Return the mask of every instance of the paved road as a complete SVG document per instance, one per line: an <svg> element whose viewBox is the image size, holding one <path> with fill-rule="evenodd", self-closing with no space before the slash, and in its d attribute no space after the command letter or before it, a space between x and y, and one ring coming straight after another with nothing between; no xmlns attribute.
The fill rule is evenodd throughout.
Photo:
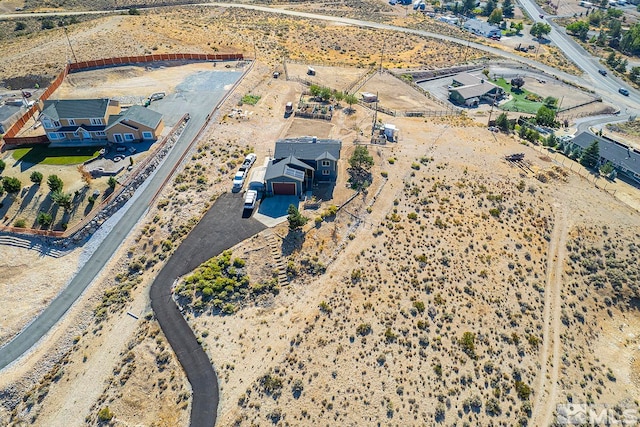
<svg viewBox="0 0 640 427"><path fill-rule="evenodd" d="M199 131L208 114L225 94L224 86L234 82L240 77L241 72L219 72L221 76L226 74L227 78L220 78L220 87L210 86L206 91L199 87L190 87L179 93L180 103L171 96L167 101L168 105L182 112L190 112L191 118L176 144L145 188L136 192L135 200L128 210L68 285L46 308L37 318L12 340L0 348L0 371L28 352L58 322L104 267L138 221L146 212L150 202ZM161 109L162 104L158 103L154 108Z"/></svg>
<svg viewBox="0 0 640 427"><path fill-rule="evenodd" d="M636 109L640 108L638 101L638 94L623 81L615 77L612 72L607 76L603 76L598 73L599 69L606 68L594 57L582 48L575 40L572 36L567 35L565 29L560 26L551 20L547 21L547 16L533 0L519 0L520 4L535 22L545 22L549 23L552 29L547 38L554 44L581 69L585 72L585 86L593 89L601 96L605 99L623 110L628 107ZM618 93L619 87L627 87L632 93L633 97L626 97ZM543 13L544 19L538 16Z"/></svg>
<svg viewBox="0 0 640 427"><path fill-rule="evenodd" d="M225 193L217 200L197 226L191 232L177 249L155 279L150 289L151 305L156 317L166 337L184 369L192 388L191 427L213 427L216 422L219 399L219 388L216 374L206 353L197 342L192 330L179 311L171 296L171 288L176 278L189 272L205 261L266 228L263 224L252 218L242 218L244 200L242 194Z"/></svg>

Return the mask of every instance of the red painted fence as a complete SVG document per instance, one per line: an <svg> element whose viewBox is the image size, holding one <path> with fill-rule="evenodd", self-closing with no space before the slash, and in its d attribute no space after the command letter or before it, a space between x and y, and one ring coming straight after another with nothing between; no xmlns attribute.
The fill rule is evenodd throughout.
<svg viewBox="0 0 640 427"><path fill-rule="evenodd" d="M20 119L9 128L4 136L4 143L13 146L32 144L46 143L46 137L15 137L18 133L31 118L39 112L39 102L47 100L62 83L69 72L77 71L92 68L100 68L119 65L167 61L221 61L240 60L244 59L242 53L230 54L208 54L186 53L174 53L170 54L161 54L119 57L94 60L68 64L65 67L51 84L43 93L35 104L26 111Z"/></svg>

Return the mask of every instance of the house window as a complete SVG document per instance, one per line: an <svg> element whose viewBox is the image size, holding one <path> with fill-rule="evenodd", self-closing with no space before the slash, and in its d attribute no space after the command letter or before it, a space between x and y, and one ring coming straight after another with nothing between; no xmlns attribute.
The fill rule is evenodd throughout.
<svg viewBox="0 0 640 427"><path fill-rule="evenodd" d="M92 125L101 125L103 124L103 120L99 118L93 118L89 120Z"/></svg>
<svg viewBox="0 0 640 427"><path fill-rule="evenodd" d="M134 135L130 133L126 133L125 135L124 133L124 139L127 141L133 141L134 139Z"/></svg>
<svg viewBox="0 0 640 427"><path fill-rule="evenodd" d="M95 137L96 136L100 136L102 137L106 136L106 133L102 131L98 131L94 132Z"/></svg>
<svg viewBox="0 0 640 427"><path fill-rule="evenodd" d="M75 126L76 124L74 119L68 119L68 122L69 126Z"/></svg>
<svg viewBox="0 0 640 427"><path fill-rule="evenodd" d="M66 138L66 134L63 132L58 132L58 138L60 139L64 139Z"/></svg>
<svg viewBox="0 0 640 427"><path fill-rule="evenodd" d="M73 136L76 137L78 137L78 131L74 131L76 132L73 132Z"/></svg>
<svg viewBox="0 0 640 427"><path fill-rule="evenodd" d="M48 134L50 140L54 140L58 139L58 134L56 132L52 132Z"/></svg>
<svg viewBox="0 0 640 427"><path fill-rule="evenodd" d="M323 170L322 171L322 175L330 175L330 171L325 169Z"/></svg>
<svg viewBox="0 0 640 427"><path fill-rule="evenodd" d="M53 128L53 125L51 121L47 119L44 119L41 121L43 126L45 129L49 129Z"/></svg>
<svg viewBox="0 0 640 427"><path fill-rule="evenodd" d="M142 131L142 135L143 139L153 139L153 136L151 132L145 132L147 131L143 132Z"/></svg>
<svg viewBox="0 0 640 427"><path fill-rule="evenodd" d="M57 128L60 127L61 127L61 125L59 121L54 121L53 124L53 126Z"/></svg>
<svg viewBox="0 0 640 427"><path fill-rule="evenodd" d="M329 167L330 165L330 161L328 160L322 160L321 165L323 167Z"/></svg>

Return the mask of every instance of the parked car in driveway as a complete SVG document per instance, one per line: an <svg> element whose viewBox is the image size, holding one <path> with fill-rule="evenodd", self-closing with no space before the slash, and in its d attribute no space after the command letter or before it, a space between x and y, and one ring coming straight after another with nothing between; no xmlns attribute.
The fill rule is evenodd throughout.
<svg viewBox="0 0 640 427"><path fill-rule="evenodd" d="M619 93L625 96L629 96L629 92L628 89L624 88L619 88Z"/></svg>
<svg viewBox="0 0 640 427"><path fill-rule="evenodd" d="M245 177L245 171L241 170L236 173L233 179L232 192L237 192L241 190L244 183Z"/></svg>
<svg viewBox="0 0 640 427"><path fill-rule="evenodd" d="M240 167L241 172L242 171L246 171L250 169L251 167L255 162L257 157L254 153L249 153L245 158L245 159Z"/></svg>
<svg viewBox="0 0 640 427"><path fill-rule="evenodd" d="M253 190L248 190L245 195L244 209L246 210L250 210L254 209L257 199L258 195L257 191Z"/></svg>

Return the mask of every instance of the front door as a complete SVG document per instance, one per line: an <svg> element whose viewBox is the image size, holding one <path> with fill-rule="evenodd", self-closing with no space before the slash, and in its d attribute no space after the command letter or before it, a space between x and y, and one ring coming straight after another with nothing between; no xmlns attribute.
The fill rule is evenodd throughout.
<svg viewBox="0 0 640 427"><path fill-rule="evenodd" d="M123 138L121 134L114 134L114 141L117 143L121 143L123 142Z"/></svg>

